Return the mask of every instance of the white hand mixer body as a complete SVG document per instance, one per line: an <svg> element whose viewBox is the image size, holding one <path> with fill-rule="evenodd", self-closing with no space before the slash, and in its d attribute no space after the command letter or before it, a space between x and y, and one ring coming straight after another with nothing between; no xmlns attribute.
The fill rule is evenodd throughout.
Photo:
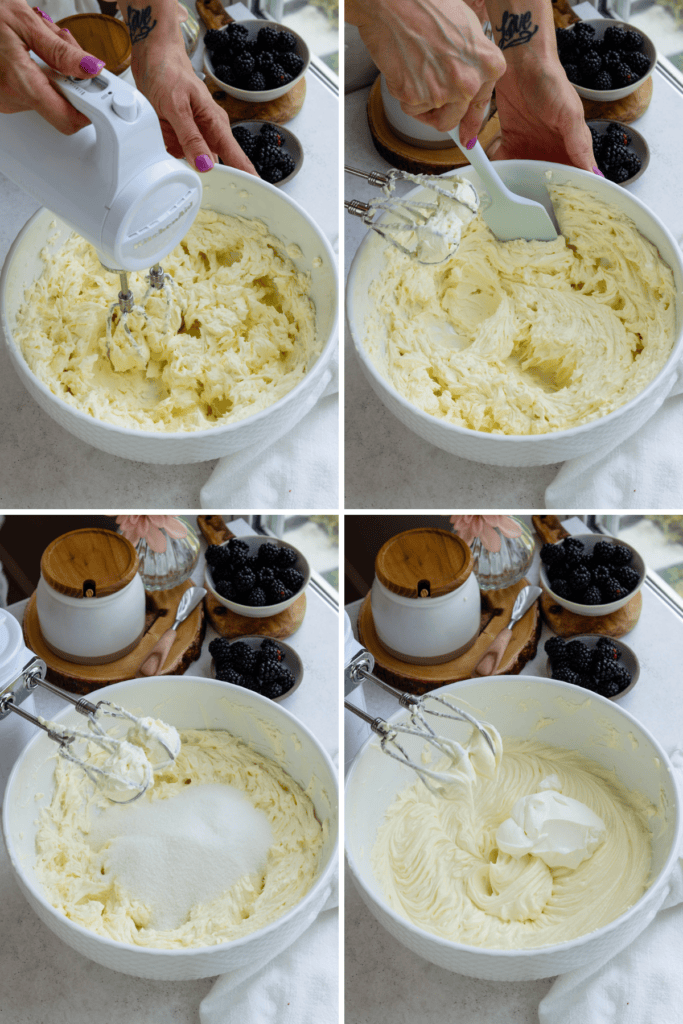
<svg viewBox="0 0 683 1024"><path fill-rule="evenodd" d="M72 135L63 135L33 110L3 115L0 133L0 171L52 211L94 246L104 267L123 276L118 305L125 323L125 315L133 309L133 299L127 285L127 272L152 268L145 300L152 290L163 288L168 280L158 263L182 240L194 221L201 203L202 189L200 177L190 166L166 153L158 117L148 100L131 85L105 70L92 79L80 81L53 72L34 56L35 61L47 70L53 84L72 105L90 119L91 124Z"/></svg>

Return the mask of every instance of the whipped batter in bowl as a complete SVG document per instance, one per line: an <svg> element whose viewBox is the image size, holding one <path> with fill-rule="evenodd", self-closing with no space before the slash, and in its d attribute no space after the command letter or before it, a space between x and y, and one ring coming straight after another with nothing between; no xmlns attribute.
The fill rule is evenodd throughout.
<svg viewBox="0 0 683 1024"><path fill-rule="evenodd" d="M566 683L526 676L484 678L443 687L438 692L498 730L503 739L503 754L493 779L477 771L473 804L462 786L433 799L410 769L385 756L373 737L361 751L348 774L346 790L346 847L351 876L368 908L393 937L427 960L458 973L494 980L521 980L553 976L585 965L632 940L642 931L665 896L683 828L677 784L668 758L654 738L628 713L594 694L579 694ZM430 748L417 738L405 737L408 753L415 762L430 755ZM439 731L463 743L470 728L450 723ZM614 877L626 860L628 877L618 886ZM595 879L595 895L584 898L584 884L589 889ZM390 721L407 717L399 711Z"/></svg>

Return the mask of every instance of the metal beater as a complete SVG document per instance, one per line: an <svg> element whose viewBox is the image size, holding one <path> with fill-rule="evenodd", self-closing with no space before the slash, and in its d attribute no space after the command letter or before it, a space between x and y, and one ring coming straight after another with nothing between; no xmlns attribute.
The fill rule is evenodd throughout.
<svg viewBox="0 0 683 1024"><path fill-rule="evenodd" d="M118 294L118 299L110 307L106 323L106 346L107 356L111 358L111 344L116 327L120 323L130 342L141 357L142 353L128 325L128 317L132 312L141 315L147 323L148 317L145 307L148 298L156 292L163 293L166 301L164 321L164 332L168 331L173 298L179 301L178 291L172 275L164 271L160 263L156 263L145 277L148 285L140 303L136 303L128 282L128 271L119 270L121 289ZM114 324L114 316L118 313L117 320Z"/></svg>
<svg viewBox="0 0 683 1024"><path fill-rule="evenodd" d="M401 706L408 709L411 725L390 724L383 719L373 717L347 700L344 701L344 707L366 722L374 733L379 736L381 749L390 756L415 771L427 788L436 795L440 795L440 790L434 783L449 785L453 783L453 774L435 771L412 760L398 739L403 734L416 737L428 743L436 749L438 753L457 761L464 755L464 750L458 742L437 734L425 716L430 715L440 718L467 722L480 732L493 755L496 756L496 747L492 736L486 726L464 710L441 697L430 694L420 697L407 693L402 693L372 674L374 659L371 653L347 638L345 676L350 683L358 684L366 678L396 698ZM426 702L433 702L437 707L427 706ZM357 652L348 659L352 648Z"/></svg>

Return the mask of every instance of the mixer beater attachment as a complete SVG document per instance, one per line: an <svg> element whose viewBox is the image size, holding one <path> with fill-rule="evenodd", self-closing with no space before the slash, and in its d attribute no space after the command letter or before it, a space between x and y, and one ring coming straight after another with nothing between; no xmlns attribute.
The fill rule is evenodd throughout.
<svg viewBox="0 0 683 1024"><path fill-rule="evenodd" d="M345 674L355 684L366 678L396 698L401 706L408 709L411 725L391 724L380 718L374 718L350 702L344 701L345 708L364 720L380 738L380 745L383 752L415 771L427 788L436 795L442 795L438 784L451 786L455 780L452 773L436 771L413 760L398 740L401 735L415 736L434 747L439 754L447 757L457 764L466 758L466 750L456 740L437 734L425 716L430 715L451 720L468 722L481 734L492 754L496 758L496 746L492 735L485 725L466 711L442 697L430 694L420 697L407 693L401 693L371 673L372 659L368 651L362 650L346 665Z"/></svg>
<svg viewBox="0 0 683 1024"><path fill-rule="evenodd" d="M179 294L172 276L163 270L161 264L156 263L145 277L147 288L140 303L136 303L128 282L128 273L122 270L118 270L121 286L117 300L110 308L107 319L107 356L111 359L111 346L114 333L119 322L137 353L143 358L143 354L132 333L128 324L128 314L136 313L144 317L145 322L150 321L144 305L153 294L163 293L166 301L164 320L164 332L168 331L170 324L170 314L174 298L179 303ZM117 323L114 323L114 316L118 312Z"/></svg>

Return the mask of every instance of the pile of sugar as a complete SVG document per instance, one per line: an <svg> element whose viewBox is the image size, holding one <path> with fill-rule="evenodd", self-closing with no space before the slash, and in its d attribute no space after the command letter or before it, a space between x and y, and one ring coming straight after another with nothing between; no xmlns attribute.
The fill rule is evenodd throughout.
<svg viewBox="0 0 683 1024"><path fill-rule="evenodd" d="M254 807L241 791L223 784L195 784L170 799L143 801L109 807L93 821L88 841L98 851L108 844L103 856L106 869L129 894L149 907L152 913L150 927L162 930L177 928L183 924L194 906L216 899L243 876L263 872L273 839L271 826L266 814Z"/></svg>

